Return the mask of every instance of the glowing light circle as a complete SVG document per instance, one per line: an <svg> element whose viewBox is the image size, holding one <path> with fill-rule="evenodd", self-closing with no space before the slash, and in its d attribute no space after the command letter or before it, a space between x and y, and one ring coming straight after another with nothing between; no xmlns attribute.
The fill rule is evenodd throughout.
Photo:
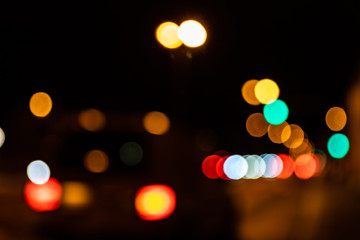
<svg viewBox="0 0 360 240"><path fill-rule="evenodd" d="M268 104L278 99L280 92L280 90L276 82L270 79L263 79L256 83L254 90L256 98L263 104Z"/></svg>
<svg viewBox="0 0 360 240"><path fill-rule="evenodd" d="M139 217L144 220L149 221L154 221L163 219L168 217L174 212L176 205L176 195L174 190L170 186L158 184L153 185L148 185L140 188L137 192L135 198L135 205L136 211Z"/></svg>
<svg viewBox="0 0 360 240"><path fill-rule="evenodd" d="M198 47L204 44L206 40L207 36L207 33L204 27L198 22L194 20L188 20L181 23L178 29L178 35L180 39L186 46L191 47Z"/></svg>
<svg viewBox="0 0 360 240"><path fill-rule="evenodd" d="M29 102L29 106L30 110L35 116L40 117L45 117L49 114L52 109L52 101L50 97L47 93L43 92L38 92L34 94L33 94Z"/></svg>
<svg viewBox="0 0 360 240"><path fill-rule="evenodd" d="M5 141L5 134L2 128L0 128L0 149L2 147Z"/></svg>
<svg viewBox="0 0 360 240"><path fill-rule="evenodd" d="M274 125L278 125L282 123L287 120L289 114L289 110L287 104L282 100L278 99L273 102L265 105L263 109L264 116L265 118L269 123Z"/></svg>
<svg viewBox="0 0 360 240"><path fill-rule="evenodd" d="M339 133L334 133L329 139L327 145L328 151L331 156L338 159L343 158L348 152L350 147L350 143L346 135Z"/></svg>
<svg viewBox="0 0 360 240"><path fill-rule="evenodd" d="M177 48L181 46L182 42L179 38L178 34L178 30L179 26L176 24L172 22L166 22L162 23L157 27L155 35L158 42L165 47L171 49Z"/></svg>
<svg viewBox="0 0 360 240"><path fill-rule="evenodd" d="M40 160L35 160L30 163L27 168L27 175L30 181L34 183L35 184L44 184L49 180L50 176L50 169L46 163L44 161Z"/></svg>
<svg viewBox="0 0 360 240"><path fill-rule="evenodd" d="M35 184L30 181L26 183L24 190L24 194L25 200L29 207L35 211L40 212L47 211L51 211L55 210L60 206L62 193L62 187L59 181L54 178L50 178L46 183L41 185Z"/></svg>
<svg viewBox="0 0 360 240"><path fill-rule="evenodd" d="M242 178L243 177L244 177L248 170L248 164L245 158L239 155L232 155L226 159L224 163L224 171L227 177L231 178L229 179L237 180Z"/></svg>
<svg viewBox="0 0 360 240"><path fill-rule="evenodd" d="M202 171L206 177L211 179L215 179L219 178L216 167L217 167L217 164L221 157L217 155L212 155L208 156L203 160L202 165Z"/></svg>
<svg viewBox="0 0 360 240"><path fill-rule="evenodd" d="M273 178L278 176L281 172L283 168L283 163L280 157L275 154L264 154L260 156L264 159L264 160L266 164L266 170L263 175L264 178Z"/></svg>

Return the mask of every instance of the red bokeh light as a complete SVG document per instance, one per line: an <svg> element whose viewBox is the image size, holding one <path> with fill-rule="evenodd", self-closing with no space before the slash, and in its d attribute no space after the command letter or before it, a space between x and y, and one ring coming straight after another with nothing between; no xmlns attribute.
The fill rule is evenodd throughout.
<svg viewBox="0 0 360 240"><path fill-rule="evenodd" d="M54 178L50 178L46 183L41 185L35 184L30 181L26 183L24 191L25 200L29 207L34 210L39 212L46 211L51 211L55 210L60 206L60 202L62 193L62 187L59 181Z"/></svg>
<svg viewBox="0 0 360 240"><path fill-rule="evenodd" d="M202 170L205 176L211 179L215 179L219 178L216 167L218 162L221 158L219 155L210 155L205 158L202 163Z"/></svg>
<svg viewBox="0 0 360 240"><path fill-rule="evenodd" d="M216 172L219 178L220 176L220 178L225 180L229 180L231 179L227 177L224 171L223 167L225 160L230 156L226 156L222 157L217 161L216 166Z"/></svg>
<svg viewBox="0 0 360 240"><path fill-rule="evenodd" d="M283 162L283 168L279 175L276 177L282 179L286 179L290 177L293 174L294 170L294 161L292 157L287 154L277 154L281 159Z"/></svg>

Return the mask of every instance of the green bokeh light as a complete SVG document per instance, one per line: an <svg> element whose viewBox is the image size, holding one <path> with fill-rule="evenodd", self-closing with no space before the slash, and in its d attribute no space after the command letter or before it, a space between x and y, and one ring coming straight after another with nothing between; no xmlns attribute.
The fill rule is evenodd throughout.
<svg viewBox="0 0 360 240"><path fill-rule="evenodd" d="M327 146L329 154L334 158L342 158L348 153L350 146L350 145L349 141L346 135L339 133L335 133L337 134L334 134L329 138Z"/></svg>
<svg viewBox="0 0 360 240"><path fill-rule="evenodd" d="M287 104L283 101L279 99L278 99L273 102L264 106L263 113L265 118L267 122L274 125L278 125L282 123L287 120L289 114L289 110Z"/></svg>
<svg viewBox="0 0 360 240"><path fill-rule="evenodd" d="M120 156L120 158L124 164L128 165L129 166L134 166L138 164L142 161L143 156L143 152L142 148L138 143L134 142L125 142L121 147L119 152Z"/></svg>

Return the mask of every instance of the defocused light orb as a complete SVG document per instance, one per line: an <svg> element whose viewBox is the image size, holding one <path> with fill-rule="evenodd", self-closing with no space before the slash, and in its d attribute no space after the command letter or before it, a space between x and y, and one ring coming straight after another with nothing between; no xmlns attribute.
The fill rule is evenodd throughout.
<svg viewBox="0 0 360 240"><path fill-rule="evenodd" d="M52 109L52 101L50 97L47 93L43 92L38 92L34 94L33 94L30 100L29 105L30 110L32 113L33 114L38 117L44 117L48 115Z"/></svg>
<svg viewBox="0 0 360 240"><path fill-rule="evenodd" d="M282 123L287 120L289 114L289 110L287 104L283 101L279 99L278 99L270 103L265 105L263 109L264 116L265 118L269 123L274 125L278 125Z"/></svg>
<svg viewBox="0 0 360 240"><path fill-rule="evenodd" d="M237 180L243 177L244 177L248 170L248 164L246 160L242 156L238 155L232 155L225 160L224 165L224 171L227 177L231 178L229 179Z"/></svg>
<svg viewBox="0 0 360 240"><path fill-rule="evenodd" d="M125 142L121 147L119 152L120 158L124 164L125 164L129 166L134 166L138 164L142 161L143 155L143 150L141 146L137 143L135 142Z"/></svg>
<svg viewBox="0 0 360 240"><path fill-rule="evenodd" d="M254 88L256 98L263 104L268 104L278 99L280 91L278 86L275 81L274 81L270 79L261 79L255 86L255 90Z"/></svg>
<svg viewBox="0 0 360 240"><path fill-rule="evenodd" d="M318 161L316 156L314 154L310 153L305 153L307 154L303 154L296 158L294 165L294 172L297 177L301 179L308 179L312 177L313 177L317 170L318 163L316 162Z"/></svg>
<svg viewBox="0 0 360 240"><path fill-rule="evenodd" d="M264 159L264 160L266 164L266 170L263 175L264 178L273 178L278 176L281 172L283 168L283 163L280 157L275 154L264 154L260 156Z"/></svg>
<svg viewBox="0 0 360 240"><path fill-rule="evenodd" d="M316 149L318 148L314 149L314 153L317 157L319 161L318 163L318 167L316 172L314 176L319 176L324 170L326 166L327 158L325 152L320 149Z"/></svg>
<svg viewBox="0 0 360 240"><path fill-rule="evenodd" d="M181 46L182 42L179 37L178 34L178 30L179 26L176 24L172 22L164 22L159 25L156 30L156 37L157 41L165 47L171 49L177 48Z"/></svg>
<svg viewBox="0 0 360 240"><path fill-rule="evenodd" d="M347 117L346 113L344 109L339 107L332 107L327 111L325 119L327 126L333 131L338 131L342 130L345 126L347 121Z"/></svg>
<svg viewBox="0 0 360 240"><path fill-rule="evenodd" d="M295 148L290 148L289 150L289 154L295 159L300 155L306 153L312 153L314 150L314 146L312 142L307 138L304 137L304 138L301 144Z"/></svg>
<svg viewBox="0 0 360 240"><path fill-rule="evenodd" d="M155 111L151 111L153 112L149 112L144 116L143 121L143 125L146 130L150 133L154 134L155 135L160 135L164 134L169 130L170 126L170 121L167 115L161 112Z"/></svg>
<svg viewBox="0 0 360 240"><path fill-rule="evenodd" d="M283 163L283 168L279 175L276 177L282 179L286 179L290 177L293 174L294 170L294 161L292 157L286 154L276 154L279 156Z"/></svg>
<svg viewBox="0 0 360 240"><path fill-rule="evenodd" d="M5 134L2 128L0 128L0 149L2 147L5 141Z"/></svg>
<svg viewBox="0 0 360 240"><path fill-rule="evenodd" d="M261 137L265 135L267 133L269 124L264 117L265 116L261 113L253 113L247 118L246 123L246 128L249 134L254 137Z"/></svg>
<svg viewBox="0 0 360 240"><path fill-rule="evenodd" d="M276 125L270 124L268 128L268 136L271 141L278 144L282 143L286 141L290 138L291 131L289 125L285 120L284 122L278 125Z"/></svg>
<svg viewBox="0 0 360 240"><path fill-rule="evenodd" d="M290 130L289 130L291 133L289 139L284 142L284 145L288 148L295 148L301 145L304 139L305 134L301 127L295 124L290 124Z"/></svg>
<svg viewBox="0 0 360 240"><path fill-rule="evenodd" d="M92 132L98 131L103 129L106 123L106 118L104 114L100 111L96 109L94 109L90 108L92 109L87 109L80 112L78 116L79 125L84 129L88 131L94 131Z"/></svg>
<svg viewBox="0 0 360 240"><path fill-rule="evenodd" d="M224 156L222 157L217 161L216 166L216 172L218 176L222 179L226 180L230 180L231 179L227 177L224 171L224 164L226 160L229 156Z"/></svg>
<svg viewBox="0 0 360 240"><path fill-rule="evenodd" d="M329 154L334 158L338 158L338 159L342 158L348 153L350 146L349 140L348 139L346 135L340 133L336 133L331 136L328 141L327 146Z"/></svg>
<svg viewBox="0 0 360 240"><path fill-rule="evenodd" d="M263 169L260 169L265 167L263 166L262 165L262 160L259 156L255 155L246 155L248 156L244 156L248 164L248 169L246 175L245 173L245 178L251 179L255 179L259 178L262 174L260 176L259 172Z"/></svg>
<svg viewBox="0 0 360 240"><path fill-rule="evenodd" d="M31 181L27 182L25 186L24 193L25 200L29 207L36 211L40 212L45 211L52 211L57 209L60 205L61 198L62 194L62 187L60 183L54 178L50 178L46 183L41 185L35 184Z"/></svg>
<svg viewBox="0 0 360 240"><path fill-rule="evenodd" d="M32 161L27 167L27 175L31 182L35 183L36 184L44 184L49 180L50 176L50 169L46 163L41 160L34 160L36 161Z"/></svg>
<svg viewBox="0 0 360 240"><path fill-rule="evenodd" d="M88 206L92 201L92 193L89 187L86 183L75 181L67 181L62 183L63 189L62 204L67 207L72 208L80 208Z"/></svg>
<svg viewBox="0 0 360 240"><path fill-rule="evenodd" d="M194 20L188 20L181 23L178 30L178 35L181 40L186 46L191 47L198 47L204 44L206 40L207 36L207 33L204 27L198 22Z"/></svg>
<svg viewBox="0 0 360 240"><path fill-rule="evenodd" d="M207 177L211 179L215 179L219 178L219 176L216 169L217 163L219 161L221 157L217 155L210 155L205 158L202 163L202 171L206 177Z"/></svg>
<svg viewBox="0 0 360 240"><path fill-rule="evenodd" d="M104 151L100 150L91 150L87 152L84 157L84 166L86 167L88 171L96 173L100 173L106 171L108 168L109 164L109 160L108 156Z"/></svg>
<svg viewBox="0 0 360 240"><path fill-rule="evenodd" d="M259 105L260 103L260 101L256 98L255 93L255 87L258 82L258 80L252 79L253 80L249 80L244 83L241 89L242 96L247 103L251 105Z"/></svg>
<svg viewBox="0 0 360 240"><path fill-rule="evenodd" d="M160 220L168 217L172 214L175 209L176 205L176 196L174 190L170 187L166 185L149 185L141 188L137 191L135 199L135 206L137 213L142 220L153 221Z"/></svg>

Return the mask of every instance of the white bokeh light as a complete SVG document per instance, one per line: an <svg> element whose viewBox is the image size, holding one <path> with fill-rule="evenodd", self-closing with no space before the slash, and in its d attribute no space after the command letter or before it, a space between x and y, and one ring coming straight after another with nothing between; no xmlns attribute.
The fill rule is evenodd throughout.
<svg viewBox="0 0 360 240"><path fill-rule="evenodd" d="M204 44L206 40L207 36L207 33L204 27L198 22L194 20L188 20L181 23L181 24L178 29L178 35L180 39L186 46L191 47L198 47Z"/></svg>
<svg viewBox="0 0 360 240"><path fill-rule="evenodd" d="M44 184L49 180L50 176L50 169L46 163L44 161L40 160L35 160L30 163L27 168L27 175L31 182L35 183L36 184Z"/></svg>

